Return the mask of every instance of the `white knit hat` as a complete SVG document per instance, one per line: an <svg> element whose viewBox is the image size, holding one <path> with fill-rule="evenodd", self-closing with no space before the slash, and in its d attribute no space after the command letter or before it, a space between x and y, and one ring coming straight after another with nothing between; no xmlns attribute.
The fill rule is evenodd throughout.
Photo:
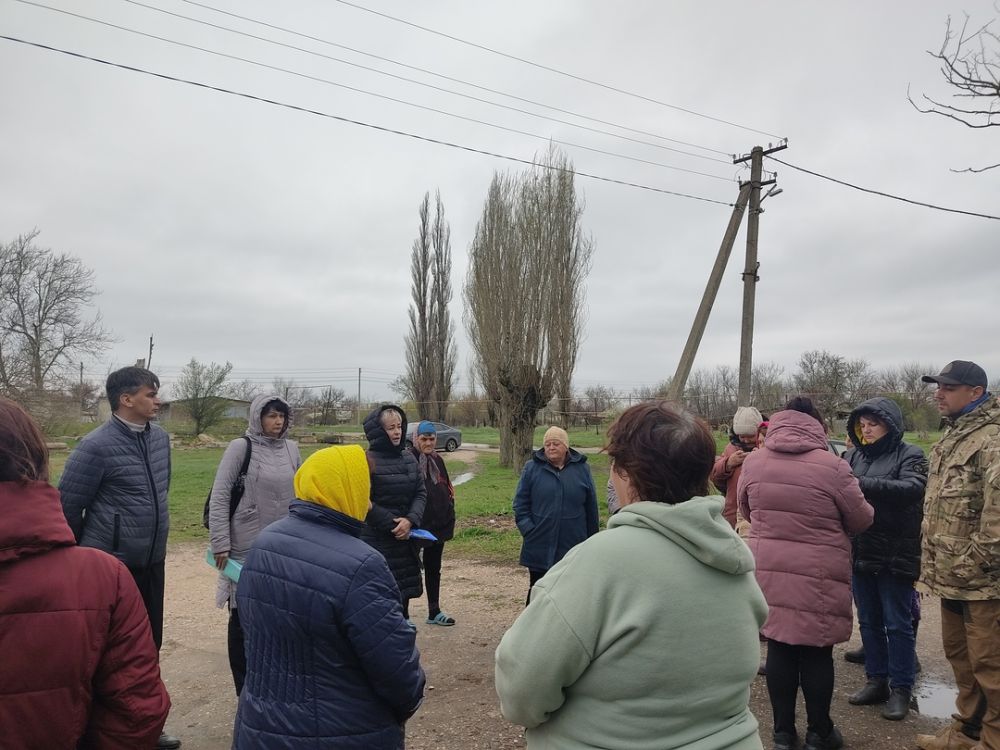
<svg viewBox="0 0 1000 750"><path fill-rule="evenodd" d="M733 419L732 428L733 432L738 435L755 435L760 424L764 420L759 410L754 407L741 406L737 409Z"/></svg>

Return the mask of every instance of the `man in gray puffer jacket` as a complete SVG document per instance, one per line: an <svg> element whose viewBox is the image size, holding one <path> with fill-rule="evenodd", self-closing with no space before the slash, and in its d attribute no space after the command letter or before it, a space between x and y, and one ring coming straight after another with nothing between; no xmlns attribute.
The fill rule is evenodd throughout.
<svg viewBox="0 0 1000 750"><path fill-rule="evenodd" d="M151 423L160 410L159 381L155 374L143 368L128 367L112 372L107 381L106 390L113 414L109 420L83 438L67 460L59 485L63 512L79 545L103 550L122 561L133 576L146 608L157 650L162 642L165 554L169 528L168 495L171 468L169 435L162 428ZM168 735L161 735L157 748L169 749L180 747L180 741Z"/></svg>

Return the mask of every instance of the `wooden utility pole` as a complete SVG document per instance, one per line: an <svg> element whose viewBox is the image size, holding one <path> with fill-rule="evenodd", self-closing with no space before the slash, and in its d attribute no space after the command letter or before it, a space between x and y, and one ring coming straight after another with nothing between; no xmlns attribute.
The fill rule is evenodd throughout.
<svg viewBox="0 0 1000 750"><path fill-rule="evenodd" d="M360 424L362 423L361 409L362 409L361 402L361 388L362 368L358 367L358 380L357 403L357 423Z"/></svg>
<svg viewBox="0 0 1000 750"><path fill-rule="evenodd" d="M787 148L787 144L783 142L775 146L769 145L767 150L760 146L753 148L750 155L735 159L733 163L744 163L749 159L751 163L751 176L749 184L750 188L750 209L748 219L745 266L742 276L744 285L741 330L741 340L737 406L749 406L751 397L751 376L756 284L759 280L758 271L758 235L761 198L760 193L762 185L775 183L774 179L762 181L762 172L763 156Z"/></svg>
<svg viewBox="0 0 1000 750"><path fill-rule="evenodd" d="M149 369L151 365L151 361L152 353L154 347L153 340L153 336L151 333L150 337L149 342L148 356L146 362L146 368Z"/></svg>
<svg viewBox="0 0 1000 750"><path fill-rule="evenodd" d="M676 371L669 388L668 399L677 401L681 398L706 326L745 211L750 194L751 187L747 182L741 188L704 293Z"/></svg>
<svg viewBox="0 0 1000 750"><path fill-rule="evenodd" d="M762 156L787 148L787 141L782 141L776 147L769 144L767 150L756 146L748 156L734 157L734 165L751 160L751 180L740 184L740 192L691 330L669 389L668 398L675 401L681 398L706 326L748 202L751 208L748 221L747 258L743 274L744 288L738 405L748 405L750 394L750 372L752 364L752 344L755 285L757 279L757 240L761 198L759 189L764 185L776 183L776 179L762 180Z"/></svg>

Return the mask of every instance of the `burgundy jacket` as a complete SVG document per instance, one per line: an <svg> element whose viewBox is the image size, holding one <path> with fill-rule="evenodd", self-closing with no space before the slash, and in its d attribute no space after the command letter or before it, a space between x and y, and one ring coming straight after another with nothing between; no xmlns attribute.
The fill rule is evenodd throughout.
<svg viewBox="0 0 1000 750"><path fill-rule="evenodd" d="M849 640L852 631L851 550L849 535L862 532L872 524L875 510L866 501L847 462L830 452L822 425L810 416L796 411L782 411L772 416L764 448L753 452L743 463L738 492L739 511L752 522L748 543L755 558L757 580L768 602L769 615L762 632L767 638L794 645L828 646Z"/></svg>
<svg viewBox="0 0 1000 750"><path fill-rule="evenodd" d="M733 469L727 469L728 458L741 449L732 443L728 443L721 456L717 457L710 475L711 482L725 495L725 503L722 515L731 527L735 528L737 520L737 496L738 484L742 469L742 465L738 466Z"/></svg>
<svg viewBox="0 0 1000 750"><path fill-rule="evenodd" d="M78 547L63 514L58 491L44 482L0 482L0 683L0 746L26 749L76 748L80 750L137 750L154 748L171 705L160 676L157 656L146 611L131 574L117 559L97 549Z"/></svg>

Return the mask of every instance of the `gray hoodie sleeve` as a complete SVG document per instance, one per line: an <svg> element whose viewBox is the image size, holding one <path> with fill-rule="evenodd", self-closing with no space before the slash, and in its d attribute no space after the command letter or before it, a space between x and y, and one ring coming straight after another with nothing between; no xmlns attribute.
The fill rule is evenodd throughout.
<svg viewBox="0 0 1000 750"><path fill-rule="evenodd" d="M227 553L231 550L229 509L230 501L230 491L238 477L247 446L247 441L241 437L228 444L218 467L212 489L209 507L209 521L210 543L213 554Z"/></svg>

